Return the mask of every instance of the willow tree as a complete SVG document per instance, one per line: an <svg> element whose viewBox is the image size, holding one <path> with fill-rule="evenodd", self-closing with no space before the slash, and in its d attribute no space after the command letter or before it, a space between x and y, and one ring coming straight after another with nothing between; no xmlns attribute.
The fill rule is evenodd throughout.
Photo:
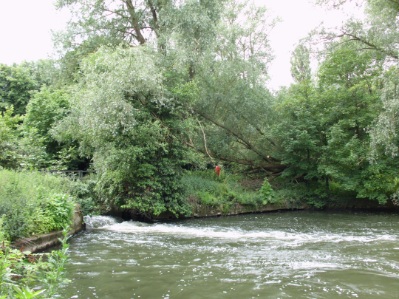
<svg viewBox="0 0 399 299"><path fill-rule="evenodd" d="M193 111L199 120L204 126L199 126L196 145L204 152L215 160L232 162L258 169L263 169L273 172L281 171L281 165L272 156L275 149L275 144L270 138L270 132L269 128L273 119L271 108L272 96L265 87L265 83L268 77L267 67L272 58L268 35L275 21L269 18L265 9L247 4L231 2L227 5L220 21L217 25L216 35L215 39L209 41L210 49L197 69L197 73L193 81L198 89L197 98L192 107ZM207 140L208 147L204 148Z"/></svg>
<svg viewBox="0 0 399 299"><path fill-rule="evenodd" d="M109 1L93 0L86 1L78 0L57 0L57 7L70 9L73 17L69 24L68 31L58 36L66 49L74 49L85 41L97 39L97 43L117 44L123 44L131 46L150 44L155 45L159 51L169 51L174 48L173 39L176 33L192 43L192 48L201 48L212 33L214 26L218 22L220 13L226 0L219 1L207 0L196 1L150 0L113 0Z"/></svg>
<svg viewBox="0 0 399 299"><path fill-rule="evenodd" d="M61 123L55 134L61 139L73 138L79 141L81 153L93 159L93 165L99 176L98 190L104 204L135 209L148 216L169 212L175 215L185 214L187 210L181 192L180 177L184 164L198 165L198 159L191 159L195 152L202 152L213 162L224 160L257 167L265 167L276 164L269 152L273 146L268 134L270 93L264 88L267 77L267 65L271 58L268 40L268 32L273 23L267 16L265 9L235 1L197 0L174 1L170 0L116 0L110 1L88 0L59 0L58 6L72 9L74 16L66 33L62 36L67 57L71 57L71 69L76 73L71 106L73 112Z"/></svg>
<svg viewBox="0 0 399 299"><path fill-rule="evenodd" d="M107 208L131 208L148 217L166 212L172 213L176 216L189 213L182 196L182 191L179 178L184 164L189 162L187 149L182 141L188 130L181 116L183 110L179 104L165 87L164 70L158 65L159 56L156 52L144 47L108 49L104 47L86 58L82 66L82 78L72 91L71 112L58 126L53 132L59 140L79 140L81 154L92 158L94 168L98 176L97 190L102 204Z"/></svg>
<svg viewBox="0 0 399 299"><path fill-rule="evenodd" d="M82 41L88 42L93 41L110 45L137 46L147 45L163 57L158 62L165 70L165 84L185 105L185 110L197 125L198 130L190 139L191 146L205 153L214 160L225 160L249 165L253 167L265 167L273 170L278 163L271 157L274 146L267 129L271 122L270 102L272 97L265 87L268 64L272 58L268 38L268 34L275 21L269 18L265 9L239 1L190 0L182 1L149 1L115 0L106 2L97 0L83 1L64 1L60 0L58 6L71 8L74 16L67 34L63 35L66 48L75 49L85 45Z"/></svg>
<svg viewBox="0 0 399 299"><path fill-rule="evenodd" d="M398 26L399 4L397 1L380 1L374 0L370 2L370 18L372 23L376 27L374 36L379 40L380 44L378 50L384 55L386 59L384 80L381 94L381 98L383 105L383 110L379 116L378 120L372 130L372 144L374 151L373 153L375 158L381 152L390 157L397 157L399 154L398 148L399 144L399 124L398 120L399 110L399 84L398 80L399 76L399 30Z"/></svg>

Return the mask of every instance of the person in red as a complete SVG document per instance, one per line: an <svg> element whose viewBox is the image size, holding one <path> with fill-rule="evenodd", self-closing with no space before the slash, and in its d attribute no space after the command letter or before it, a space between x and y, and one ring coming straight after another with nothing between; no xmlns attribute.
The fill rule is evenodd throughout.
<svg viewBox="0 0 399 299"><path fill-rule="evenodd" d="M215 172L217 176L220 176L221 168L218 164L215 168Z"/></svg>

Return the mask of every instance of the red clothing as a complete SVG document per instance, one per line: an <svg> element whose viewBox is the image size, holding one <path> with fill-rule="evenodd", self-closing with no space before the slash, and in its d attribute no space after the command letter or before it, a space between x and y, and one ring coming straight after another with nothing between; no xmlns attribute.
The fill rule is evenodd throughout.
<svg viewBox="0 0 399 299"><path fill-rule="evenodd" d="M217 176L220 176L221 167L220 166L216 166L215 168L215 172Z"/></svg>

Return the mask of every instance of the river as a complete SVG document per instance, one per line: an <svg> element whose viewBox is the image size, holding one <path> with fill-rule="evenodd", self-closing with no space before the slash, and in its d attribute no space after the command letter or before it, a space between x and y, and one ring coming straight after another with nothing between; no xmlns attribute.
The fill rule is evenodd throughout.
<svg viewBox="0 0 399 299"><path fill-rule="evenodd" d="M294 212L260 214L202 219L196 219L167 223L150 224L130 221L120 222L113 218L102 216L87 218L88 230L72 239L70 243L70 259L67 268L67 275L71 282L62 292L62 298L106 298L128 299L132 298L153 299L247 298L399 298L399 214L334 213L298 211Z"/></svg>

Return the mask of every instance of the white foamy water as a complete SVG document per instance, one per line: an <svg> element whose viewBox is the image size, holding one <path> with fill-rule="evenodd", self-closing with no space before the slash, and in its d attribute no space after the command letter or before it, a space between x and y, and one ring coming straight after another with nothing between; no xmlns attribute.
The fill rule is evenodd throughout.
<svg viewBox="0 0 399 299"><path fill-rule="evenodd" d="M97 228L101 228L114 225L120 222L121 222L121 220L115 217L107 216L86 216L84 217L84 221L86 224L86 228L90 229Z"/></svg>
<svg viewBox="0 0 399 299"><path fill-rule="evenodd" d="M70 249L69 279L73 280L62 298L100 298L104 299L123 298L168 298L175 299L198 298L224 299L237 298L318 298L334 299L340 297L351 298L380 299L399 298L399 247L399 219L397 215L305 213L287 213L198 219L176 222L150 224L130 221L124 222L118 219L104 216L86 218L88 231L71 240Z"/></svg>
<svg viewBox="0 0 399 299"><path fill-rule="evenodd" d="M159 235L172 236L180 238L204 238L219 239L245 242L251 240L261 241L264 240L270 240L287 241L291 242L291 246L298 245L305 243L322 243L320 242L333 243L345 242L352 243L367 243L371 242L396 241L398 240L396 235L389 235L385 234L381 235L375 234L371 234L366 231L356 235L318 231L312 233L294 232L290 232L268 229L260 231L256 230L251 230L247 231L237 228L226 228L217 226L205 227L193 227L184 225L163 223L150 224L130 221L119 222L115 219L108 219L104 216L99 220L93 221L96 227L104 230L130 234L149 235Z"/></svg>

